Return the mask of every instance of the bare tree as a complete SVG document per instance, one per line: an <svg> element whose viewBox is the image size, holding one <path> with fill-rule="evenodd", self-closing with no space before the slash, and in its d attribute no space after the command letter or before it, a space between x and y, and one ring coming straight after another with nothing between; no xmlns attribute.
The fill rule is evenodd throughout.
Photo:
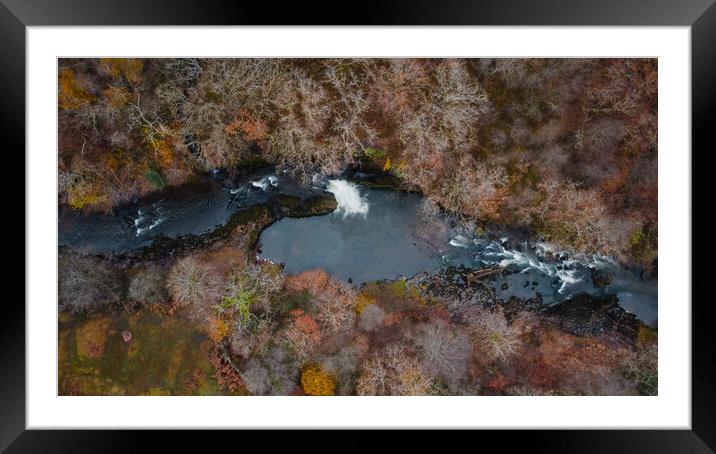
<svg viewBox="0 0 716 454"><path fill-rule="evenodd" d="M59 304L61 308L77 313L91 310L117 303L121 300L121 287L117 272L106 263L94 257L81 255L71 251L60 253L58 267L58 288Z"/></svg>

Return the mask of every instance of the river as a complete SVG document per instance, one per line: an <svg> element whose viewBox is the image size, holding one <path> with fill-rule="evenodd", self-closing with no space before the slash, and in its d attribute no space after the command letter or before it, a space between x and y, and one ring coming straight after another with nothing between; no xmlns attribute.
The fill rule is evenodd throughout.
<svg viewBox="0 0 716 454"><path fill-rule="evenodd" d="M261 258L284 264L286 274L293 274L316 268L323 268L330 273L355 285L370 281L407 276L423 271L434 272L446 266L463 266L475 269L500 266L507 271L493 281L498 298L506 299L512 296L531 298L539 294L546 305L584 291L595 294L616 293L623 307L651 326L656 326L658 317L657 279L641 271L623 267L606 257L577 255L556 250L546 243L468 232L440 216L425 216L421 210L422 197L418 194L381 189L373 189L339 178L315 177L311 188L305 188L287 176L264 170L248 176L237 184L215 183L189 190L168 191L165 195L118 208L114 214L81 214L66 208L60 209L59 244L87 253L118 254L149 245L159 235L175 238L188 234L205 234L226 223L234 213L265 202L277 195L307 196L328 192L335 196L338 206L334 212L325 215L299 218L282 218L263 231L259 239ZM597 288L591 279L595 270L602 270L612 278L605 288Z"/></svg>

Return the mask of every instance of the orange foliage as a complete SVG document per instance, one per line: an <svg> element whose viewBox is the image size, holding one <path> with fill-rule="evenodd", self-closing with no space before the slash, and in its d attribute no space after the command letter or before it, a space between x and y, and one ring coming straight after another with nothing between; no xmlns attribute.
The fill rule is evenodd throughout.
<svg viewBox="0 0 716 454"><path fill-rule="evenodd" d="M319 346L322 337L319 324L310 316L306 314L301 310L295 310L290 312L293 318L292 322L287 328L285 332L286 337L293 347L296 354L300 357L304 359L311 355Z"/></svg>
<svg viewBox="0 0 716 454"><path fill-rule="evenodd" d="M103 94L108 103L112 106L118 108L124 107L128 103L129 91L121 87L111 85L103 91Z"/></svg>
<svg viewBox="0 0 716 454"><path fill-rule="evenodd" d="M239 116L236 117L234 121L225 127L225 132L230 135L234 135L239 129L244 135L247 140L262 142L267 138L268 131L268 127L265 123L251 115L247 110L241 109Z"/></svg>
<svg viewBox="0 0 716 454"><path fill-rule="evenodd" d="M492 389L496 391L501 391L509 384L509 380L502 374L499 374L494 377L488 382L487 387Z"/></svg>
<svg viewBox="0 0 716 454"><path fill-rule="evenodd" d="M77 110L93 102L95 98L79 85L76 79L74 71L69 68L62 68L59 73L58 86L59 84L58 103L60 108L66 110Z"/></svg>
<svg viewBox="0 0 716 454"><path fill-rule="evenodd" d="M625 183L627 178L629 174L629 170L626 166L619 169L613 176L602 181L602 187L605 192L610 193L615 193L621 189Z"/></svg>
<svg viewBox="0 0 716 454"><path fill-rule="evenodd" d="M173 150L171 145L172 141L170 137L166 136L161 140L155 141L155 145L158 158L160 165L164 167L171 167L173 163Z"/></svg>
<svg viewBox="0 0 716 454"><path fill-rule="evenodd" d="M307 291L311 293L319 293L319 291L328 287L330 282L330 275L322 269L317 269L290 276L286 280L285 286L289 290L295 292L300 292Z"/></svg>
<svg viewBox="0 0 716 454"><path fill-rule="evenodd" d="M355 317L355 293L351 287L339 280L333 278L322 269L315 269L296 275L287 277L285 284L286 289L293 292L309 292L313 297L312 310L321 327L329 332L334 332L346 329L352 324Z"/></svg>
<svg viewBox="0 0 716 454"><path fill-rule="evenodd" d="M301 310L295 310L290 312L294 317L294 324L297 329L307 335L316 342L320 342L321 338L320 328L318 324L310 315L306 314Z"/></svg>
<svg viewBox="0 0 716 454"><path fill-rule="evenodd" d="M215 343L217 344L221 342L225 339L228 334L229 330L229 326L224 319L217 318L213 317L208 320L207 328L206 327L209 338Z"/></svg>
<svg viewBox="0 0 716 454"><path fill-rule="evenodd" d="M317 366L310 366L304 370L301 377L301 383L306 394L314 396L324 396L335 395L336 380Z"/></svg>
<svg viewBox="0 0 716 454"><path fill-rule="evenodd" d="M509 193L509 188L499 188L495 189L493 196L479 200L478 205L483 215L492 219L498 219L499 217L500 210L508 199Z"/></svg>

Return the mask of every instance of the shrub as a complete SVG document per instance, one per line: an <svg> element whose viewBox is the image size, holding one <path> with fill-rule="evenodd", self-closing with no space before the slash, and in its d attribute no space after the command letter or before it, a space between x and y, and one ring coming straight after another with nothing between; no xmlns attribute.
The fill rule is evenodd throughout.
<svg viewBox="0 0 716 454"><path fill-rule="evenodd" d="M122 294L122 289L118 273L109 264L91 256L86 256L73 252L64 252L59 254L58 273L58 294L60 307L75 313L84 312L120 302Z"/></svg>
<svg viewBox="0 0 716 454"><path fill-rule="evenodd" d="M310 293L318 293L328 286L331 278L329 274L322 269L313 269L315 270L306 271L299 274L290 276L286 279L285 286L287 290L294 292L302 292L307 291Z"/></svg>
<svg viewBox="0 0 716 454"><path fill-rule="evenodd" d="M324 396L335 395L336 383L335 379L325 372L318 366L309 366L302 371L301 378L301 382L304 392L309 395L316 396Z"/></svg>
<svg viewBox="0 0 716 454"><path fill-rule="evenodd" d="M166 277L164 272L159 267L150 267L137 273L131 280L129 285L128 294L129 298L135 302L145 304L150 306L154 306L165 303L168 299L165 281Z"/></svg>
<svg viewBox="0 0 716 454"><path fill-rule="evenodd" d="M533 347L520 356L520 361L513 362L518 369L516 374L525 380L527 386L547 392L570 395L635 395L638 391L635 381L624 374L624 367L634 357L631 349L611 344L605 344L594 338L584 338L573 336L557 330L539 330L533 334Z"/></svg>

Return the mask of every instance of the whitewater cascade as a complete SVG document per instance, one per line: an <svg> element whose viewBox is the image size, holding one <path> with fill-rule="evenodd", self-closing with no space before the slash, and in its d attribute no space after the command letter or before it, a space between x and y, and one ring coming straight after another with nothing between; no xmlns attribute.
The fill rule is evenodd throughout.
<svg viewBox="0 0 716 454"><path fill-rule="evenodd" d="M351 216L356 216L360 215L365 217L369 210L369 205L367 199L363 196L356 185L345 180L338 180L334 179L329 181L326 191L331 193L335 196L337 203L337 212L342 212L344 218Z"/></svg>

